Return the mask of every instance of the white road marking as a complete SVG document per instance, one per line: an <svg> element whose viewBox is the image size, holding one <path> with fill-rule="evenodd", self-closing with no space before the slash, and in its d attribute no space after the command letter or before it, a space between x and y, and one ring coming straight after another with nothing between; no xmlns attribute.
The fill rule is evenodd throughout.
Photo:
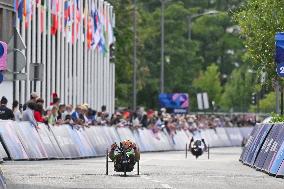
<svg viewBox="0 0 284 189"><path fill-rule="evenodd" d="M167 184L161 184L161 185L163 188L172 189L172 187Z"/></svg>
<svg viewBox="0 0 284 189"><path fill-rule="evenodd" d="M141 178L143 178L150 181L150 182L161 183L161 181L157 180L145 175L141 176ZM173 187L169 186L171 185L165 184L161 184L161 187L167 189L173 189Z"/></svg>
<svg viewBox="0 0 284 189"><path fill-rule="evenodd" d="M225 176L219 175L214 175L210 176L206 176L209 178L225 178Z"/></svg>

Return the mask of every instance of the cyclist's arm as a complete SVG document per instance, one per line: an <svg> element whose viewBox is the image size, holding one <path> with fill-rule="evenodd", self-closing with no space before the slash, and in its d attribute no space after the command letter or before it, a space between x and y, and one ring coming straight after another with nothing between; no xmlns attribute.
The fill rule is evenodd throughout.
<svg viewBox="0 0 284 189"><path fill-rule="evenodd" d="M140 159L140 152L138 148L136 147L132 148L134 149L135 159L137 161L141 160Z"/></svg>
<svg viewBox="0 0 284 189"><path fill-rule="evenodd" d="M204 139L202 139L202 143L204 144L204 150L207 151L207 146Z"/></svg>

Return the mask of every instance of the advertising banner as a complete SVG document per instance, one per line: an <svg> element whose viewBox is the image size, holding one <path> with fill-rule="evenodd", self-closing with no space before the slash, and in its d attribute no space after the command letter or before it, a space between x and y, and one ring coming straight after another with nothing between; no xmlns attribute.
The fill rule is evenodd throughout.
<svg viewBox="0 0 284 189"><path fill-rule="evenodd" d="M14 160L25 160L29 159L29 158L24 148L15 131L14 121L0 121L0 132L1 138L3 143L6 147L11 159Z"/></svg>
<svg viewBox="0 0 284 189"><path fill-rule="evenodd" d="M159 99L160 107L165 108L166 108L168 113L184 114L188 112L189 102L189 98L187 93L181 93L167 94L163 93L159 95Z"/></svg>
<svg viewBox="0 0 284 189"><path fill-rule="evenodd" d="M281 126L277 125L273 125L271 130L268 135L261 148L254 163L254 166L259 169L262 169L268 155L271 151L271 148L274 144L276 138L282 128Z"/></svg>
<svg viewBox="0 0 284 189"><path fill-rule="evenodd" d="M273 143L272 143L267 156L264 164L262 168L263 171L269 172L270 167L274 161L275 159L275 157L281 146L281 145L284 141L284 125L283 125L278 124L273 126L277 131L275 132L278 132L277 136L275 137Z"/></svg>
<svg viewBox="0 0 284 189"><path fill-rule="evenodd" d="M245 163L252 166L255 160L256 159L260 149L266 138L272 127L270 124L264 124L266 125L262 125L262 126L253 143L245 160Z"/></svg>
<svg viewBox="0 0 284 189"><path fill-rule="evenodd" d="M255 126L252 131L250 136L248 138L246 145L245 145L242 153L240 159L243 163L244 162L248 155L250 151L250 149L254 143L255 140L259 132L262 128L263 126L259 124Z"/></svg>

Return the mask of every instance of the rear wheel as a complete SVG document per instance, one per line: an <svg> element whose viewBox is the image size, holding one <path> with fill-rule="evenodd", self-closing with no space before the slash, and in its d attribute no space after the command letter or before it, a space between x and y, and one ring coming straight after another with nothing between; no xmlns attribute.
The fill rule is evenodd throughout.
<svg viewBox="0 0 284 189"><path fill-rule="evenodd" d="M140 171L139 168L140 170L139 160L137 163L137 175L141 174L140 173Z"/></svg>

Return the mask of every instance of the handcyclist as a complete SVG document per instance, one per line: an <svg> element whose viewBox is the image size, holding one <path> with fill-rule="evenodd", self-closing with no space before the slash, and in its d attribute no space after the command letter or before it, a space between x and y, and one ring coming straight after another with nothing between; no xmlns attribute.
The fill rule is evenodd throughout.
<svg viewBox="0 0 284 189"><path fill-rule="evenodd" d="M120 147L115 143L111 145L111 149L109 153L109 157L114 163L114 170L118 172L124 171L123 168L122 164L123 152L121 151L125 150L126 152L127 157L129 158L129 162L127 167L127 171L132 171L134 168L135 163L139 161L140 159L140 152L138 148L135 143L129 140L125 140L120 143Z"/></svg>
<svg viewBox="0 0 284 189"><path fill-rule="evenodd" d="M204 139L203 138L201 139L194 140L194 137L192 137L190 141L189 148L189 149L194 156L196 156L196 158L201 155L202 155L204 151L207 151L207 146Z"/></svg>

